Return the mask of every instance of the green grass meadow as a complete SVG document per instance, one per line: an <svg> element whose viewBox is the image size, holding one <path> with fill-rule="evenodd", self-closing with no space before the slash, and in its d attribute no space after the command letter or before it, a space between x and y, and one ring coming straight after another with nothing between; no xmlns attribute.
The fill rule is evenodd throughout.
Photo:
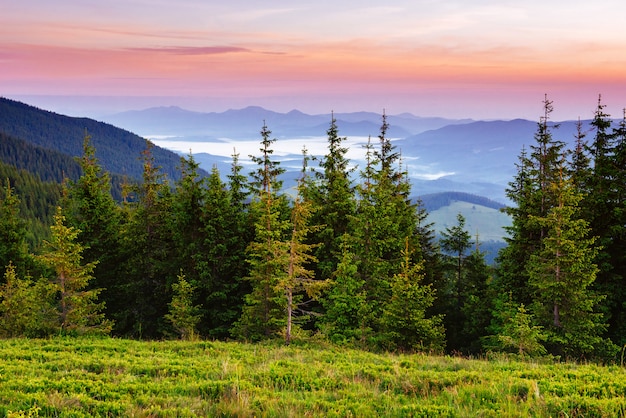
<svg viewBox="0 0 626 418"><path fill-rule="evenodd" d="M578 365L570 363L543 364L517 361L502 357L485 360L470 360L456 357L394 354L377 354L319 343L283 345L279 343L248 344L200 341L196 342L170 341L147 342L108 338L59 338L49 339L0 339L0 416L19 417L35 416L60 417L120 416L129 417L228 417L503 417L620 417L626 415L626 372L621 366Z"/></svg>

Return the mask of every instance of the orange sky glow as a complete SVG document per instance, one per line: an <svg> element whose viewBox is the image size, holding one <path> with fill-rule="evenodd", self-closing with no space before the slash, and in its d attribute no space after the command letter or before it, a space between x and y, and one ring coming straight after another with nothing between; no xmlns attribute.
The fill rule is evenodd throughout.
<svg viewBox="0 0 626 418"><path fill-rule="evenodd" d="M409 112L422 116L486 118L537 118L545 93L555 102L555 118L591 117L600 93L610 112L619 117L626 102L626 28L621 18L626 7L622 0L600 0L596 2L554 1L549 5L533 0L524 3L486 0L474 2L390 1L384 8L371 1L304 1L287 6L276 0L260 2L236 0L217 6L198 0L142 0L101 2L66 0L51 3L44 0L25 0L3 6L0 22L0 96L25 100L47 97L47 104L54 104L53 97L63 97L69 109L72 96L143 98L154 105L177 105L202 111L218 111L255 104L283 112L293 109L316 113L387 109L389 113ZM124 106L131 108L139 105L130 99ZM81 115L78 101L72 113Z"/></svg>

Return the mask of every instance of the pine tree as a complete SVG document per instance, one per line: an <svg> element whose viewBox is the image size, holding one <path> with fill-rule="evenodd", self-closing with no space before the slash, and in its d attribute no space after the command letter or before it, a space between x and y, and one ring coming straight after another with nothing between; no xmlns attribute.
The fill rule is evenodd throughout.
<svg viewBox="0 0 626 418"><path fill-rule="evenodd" d="M54 219L54 223L51 227L51 237L50 241L45 242L46 250L39 258L54 271L55 275L53 282L58 293L58 325L61 332L65 333L88 334L107 334L111 331L112 323L106 320L102 311L104 307L98 300L99 289L85 290L92 279L92 275L96 262L84 263L82 259L83 246L77 242L79 231L74 228L65 225L65 219L59 206Z"/></svg>
<svg viewBox="0 0 626 418"><path fill-rule="evenodd" d="M54 296L54 287L44 279L34 282L30 278L18 276L14 265L10 262L7 266L4 275L4 282L0 287L0 336L4 338L23 337L42 337L47 336L54 332L55 327Z"/></svg>
<svg viewBox="0 0 626 418"><path fill-rule="evenodd" d="M175 263L186 273L186 277L193 282L199 282L200 269L197 264L198 257L206 251L203 245L204 236L203 232L204 226L204 211L206 188L204 179L200 178L199 171L199 165L190 153L186 158L181 157L180 164L181 178L176 182L172 200L172 228L174 247L172 258L176 258Z"/></svg>
<svg viewBox="0 0 626 418"><path fill-rule="evenodd" d="M517 165L518 173L507 189L507 196L514 204L504 210L512 217L512 225L506 228L509 236L505 238L507 245L498 255L498 273L494 287L498 289L497 294L506 295L511 292L514 303L529 306L533 299L531 290L528 284L529 279L527 265L532 254L538 251L545 233L544 226L529 221L531 216L545 216L554 203L550 191L550 185L558 178L564 143L553 138L553 130L559 126L550 122L550 116L553 111L553 102L546 97L543 103L544 114L539 120L530 155L523 148Z"/></svg>
<svg viewBox="0 0 626 418"><path fill-rule="evenodd" d="M248 267L245 260L246 247L251 239L251 235L247 228L248 224L248 215L244 208L244 203L235 201L233 193L221 179L218 169L214 166L207 180L207 186L202 214L203 230L203 238L202 251L195 256L200 274L198 288L204 308L204 322L209 336L221 338L229 336L231 327L241 315L244 291L249 288L243 280L248 273Z"/></svg>
<svg viewBox="0 0 626 418"><path fill-rule="evenodd" d="M125 272L121 286L121 302L125 309L116 318L119 332L130 335L155 338L161 335L163 316L168 312L167 301L171 299L170 289L179 271L178 260L173 254L174 245L172 227L172 195L169 183L156 165L151 150L152 144L147 141L147 147L143 154L143 163L144 169L142 183L131 186L127 196L126 210L128 221L124 228L122 245L125 253L125 262L122 267Z"/></svg>
<svg viewBox="0 0 626 418"><path fill-rule="evenodd" d="M529 219L545 232L539 251L531 256L527 267L529 274L529 283L534 291L534 299L533 310L540 325L545 328L547 336L547 344L555 354L564 354L571 356L598 354L600 346L607 348L601 337L606 328L602 315L597 310L598 304L604 297L590 290L596 276L598 269L594 261L597 251L595 244L596 239L589 236L590 229L587 222L580 218L578 205L581 199L570 181L561 175L559 180L550 184L552 206L544 216L531 215Z"/></svg>
<svg viewBox="0 0 626 418"><path fill-rule="evenodd" d="M321 328L324 333L332 342L340 344L351 344L358 343L365 347L367 339L371 336L371 329L367 321L370 316L364 280L359 272L360 267L358 258L350 247L350 237L345 234L342 243L342 257L329 284L329 288L322 302L325 312L321 319Z"/></svg>
<svg viewBox="0 0 626 418"><path fill-rule="evenodd" d="M613 204L613 222L610 234L612 240L610 246L612 268L611 272L613 286L607 289L607 299L610 309L608 334L613 341L620 346L624 346L626 342L626 308L623 303L626 298L626 287L623 283L626 279L626 109L624 109L622 119L612 133L615 143L615 149L613 157L613 167L615 171L612 184L615 191Z"/></svg>
<svg viewBox="0 0 626 418"><path fill-rule="evenodd" d="M95 156L95 149L91 143L91 137L86 134L83 143L83 155L78 160L83 172L76 182L69 181L66 185L62 202L63 211L69 225L80 231L77 236L77 240L83 247L82 257L86 263L95 263L94 278L90 283L88 287L101 289L100 298L105 303L107 316L116 317L125 307L119 303L123 298L123 293L119 288L119 278L125 273L119 268L122 264L121 243L122 226L124 222L121 209L111 196L111 182L109 173L103 171Z"/></svg>
<svg viewBox="0 0 626 418"><path fill-rule="evenodd" d="M467 336L463 331L469 319L463 312L471 291L468 281L468 270L466 264L467 254L472 245L471 236L465 229L465 218L458 213L456 225L447 228L442 232L440 242L447 264L447 285L440 297L446 304L444 323L446 328L448 348L454 350L466 349L469 342Z"/></svg>
<svg viewBox="0 0 626 418"><path fill-rule="evenodd" d="M320 245L315 249L315 254L318 260L316 267L316 275L321 279L330 278L341 258L341 243L343 235L348 231L349 218L354 215L356 209L355 192L350 176L353 170L346 156L348 149L341 144L347 139L338 135L338 128L333 113L327 134L328 138L328 153L319 161L320 172L315 172L314 181L308 183L304 191L305 199L311 201L315 209L312 216L311 223L320 226L319 230L313 232L309 241Z"/></svg>
<svg viewBox="0 0 626 418"><path fill-rule="evenodd" d="M350 231L351 247L359 263L359 273L363 281L368 307L368 317L363 320L372 331L370 344L374 346L384 345L385 336L382 321L384 307L392 298L391 279L402 270L402 252L407 238L411 248L420 248L420 242L423 238L420 234L420 223L424 221L415 203L410 200L410 183L406 172L402 170L399 154L387 136L388 125L386 115L383 114L383 121L379 137L379 145L376 149L369 140L366 150L366 166L361 172L362 183L357 187L357 209L355 215L350 218ZM416 250L414 262L421 261L422 254Z"/></svg>
<svg viewBox="0 0 626 418"><path fill-rule="evenodd" d="M7 178L6 187L0 197L0 268L4 268L11 264L17 275L23 277L30 269L32 265L32 260L28 253L27 245L25 240L26 232L26 222L21 218L20 211L20 200L14 191Z"/></svg>
<svg viewBox="0 0 626 418"><path fill-rule="evenodd" d="M433 303L435 296L431 286L424 284L423 262L415 264L411 261L408 236L405 240L405 248L402 253L403 259L401 271L393 276L391 283L391 298L384 308L382 321L386 326L384 344L388 349L396 349L413 351L418 350L441 351L445 344L445 332L441 316L427 317L427 312Z"/></svg>
<svg viewBox="0 0 626 418"><path fill-rule="evenodd" d="M246 297L241 317L234 327L234 334L245 339L256 340L275 336L286 327L283 312L285 295L279 291L279 283L287 277L288 253L288 244L284 239L288 229L289 221L285 217L287 205L284 196L277 194L283 183L277 178L283 171L277 162L271 159L273 152L272 145L275 139L270 139L271 132L264 123L261 133L262 139L261 157L251 157L260 167L252 174L254 199L251 205L251 211L256 216L254 241L249 244L247 251L250 273L246 279L250 282L252 290Z"/></svg>
<svg viewBox="0 0 626 418"><path fill-rule="evenodd" d="M465 258L465 289L464 302L461 308L461 312L465 320L461 332L465 337L465 341L460 350L472 354L478 354L482 349L482 340L486 335L486 331L490 324L493 307L493 295L490 291L490 286L492 282L492 268L488 266L485 260L485 253L480 251L478 240L476 236L476 248Z"/></svg>
<svg viewBox="0 0 626 418"><path fill-rule="evenodd" d="M587 193L581 203L583 210L582 216L588 221L593 234L598 237L599 252L594 260L599 269L593 288L601 294L608 295L602 306L609 322L608 335L617 342L626 342L623 332L623 321L626 317L623 302L626 292L624 288L625 272L621 262L623 260L624 224L619 214L623 209L623 193L624 185L620 180L620 173L624 167L618 164L619 136L619 126L611 131L612 122L605 109L600 97L591 123L593 130L593 141L587 148L592 160L592 167L588 176Z"/></svg>
<svg viewBox="0 0 626 418"><path fill-rule="evenodd" d="M298 193L294 201L291 213L291 237L289 241L289 252L286 278L278 283L279 289L285 293L286 299L287 322L285 336L285 343L290 344L292 337L292 327L294 315L305 316L312 312L304 307L312 301L319 299L321 293L327 286L327 280L316 280L314 272L307 267L318 260L312 253L314 246L305 242L308 234L315 229L308 224L312 214L312 204L303 199L302 194L304 179L300 179L298 187ZM308 299L302 300L303 292Z"/></svg>
<svg viewBox="0 0 626 418"><path fill-rule="evenodd" d="M193 304L193 296L195 289L186 279L182 271L177 278L177 282L172 285L173 294L171 302L169 304L169 312L165 315L165 319L169 321L183 340L192 340L196 338L197 334L197 326L201 318L199 307Z"/></svg>

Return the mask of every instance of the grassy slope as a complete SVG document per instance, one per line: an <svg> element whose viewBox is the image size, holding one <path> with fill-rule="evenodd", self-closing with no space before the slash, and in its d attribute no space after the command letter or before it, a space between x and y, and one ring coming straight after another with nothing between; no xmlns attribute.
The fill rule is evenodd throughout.
<svg viewBox="0 0 626 418"><path fill-rule="evenodd" d="M116 339L57 338L48 340L0 340L0 415L9 415L9 411L37 412L39 416L395 416L604 416L608 417L623 416L626 410L626 370L616 366L559 364L542 365L504 360L484 361L421 355L380 355L337 347L266 344L253 345L217 342L144 342Z"/></svg>
<svg viewBox="0 0 626 418"><path fill-rule="evenodd" d="M511 224L510 217L496 209L461 201L456 201L451 204L440 208L429 213L428 217L428 221L435 223L435 230L439 232L444 230L457 224L456 216L459 212L465 217L466 223L466 229L474 238L478 232L480 241L503 241L502 237L506 235L503 227Z"/></svg>

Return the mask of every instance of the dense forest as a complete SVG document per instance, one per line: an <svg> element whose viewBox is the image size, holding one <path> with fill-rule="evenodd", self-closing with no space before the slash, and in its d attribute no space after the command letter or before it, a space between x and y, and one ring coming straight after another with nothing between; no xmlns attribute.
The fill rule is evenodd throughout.
<svg viewBox="0 0 626 418"><path fill-rule="evenodd" d="M495 266L489 266L459 214L456 224L436 237L424 205L411 199L411 184L400 154L387 136L389 126L383 113L379 135L364 147L366 164L355 175L334 118L329 122L327 155L315 160L303 150L301 176L295 185L282 185L280 163L273 158L274 140L268 127L262 125L259 155L252 157L257 169L245 174L238 155L233 155L231 170L224 177L216 167L205 176L192 155L180 159L178 176L166 175L156 163L150 142L142 152L141 181L122 184L120 200L112 194L111 174L96 159L96 132L84 132L79 176L64 179L58 193L58 207L49 210L51 228L41 246L29 245L32 184L25 170L5 164L0 167L5 178L0 196L0 264L6 268L0 291L0 332L2 336L100 333L139 338L181 337L258 341L271 338L326 338L334 343L376 350L454 352L466 354L505 351L531 356L549 354L563 358L613 360L626 342L624 295L626 206L626 118L614 123L599 100L590 132L579 129L574 150L557 138L558 124L551 122L552 103L546 98L532 147L521 150L516 174L506 192L514 205L503 209L513 217L505 248L501 250ZM5 132L7 141L20 132Z"/></svg>

